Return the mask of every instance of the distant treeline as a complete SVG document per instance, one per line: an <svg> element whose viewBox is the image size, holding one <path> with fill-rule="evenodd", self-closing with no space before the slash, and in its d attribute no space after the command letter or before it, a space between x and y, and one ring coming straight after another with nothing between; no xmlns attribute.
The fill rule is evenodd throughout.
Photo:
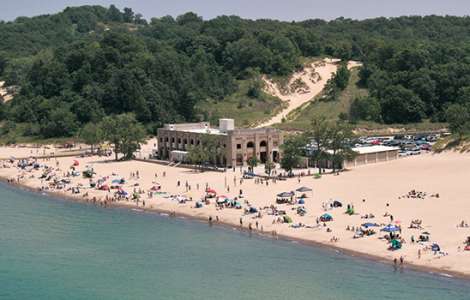
<svg viewBox="0 0 470 300"><path fill-rule="evenodd" d="M304 57L328 56L362 61L365 65L360 72L360 84L369 89L370 97L355 100L350 118L389 123L418 122L426 118L435 121L446 121L446 108L452 104L467 105L470 101L470 17L419 17L381 18L359 21L340 18L332 21L312 20L301 22L283 22L272 20L247 20L234 16L223 16L205 21L194 13L187 13L176 18L168 16L147 21L127 7L122 12L115 7L83 6L65 9L62 13L31 18L21 17L12 22L0 22L0 77L10 86L19 86L19 92L12 101L2 105L3 135L21 126L22 134L46 137L72 136L86 123L96 123L107 115L131 112L151 131L165 122L194 120L200 117L195 109L197 103L208 98L220 101L237 90L237 80L250 78L260 74L286 76L300 68Z"/></svg>

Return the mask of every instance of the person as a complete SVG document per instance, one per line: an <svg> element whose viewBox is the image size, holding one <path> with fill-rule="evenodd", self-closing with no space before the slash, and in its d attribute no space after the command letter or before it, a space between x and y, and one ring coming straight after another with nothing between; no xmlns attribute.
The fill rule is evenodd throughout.
<svg viewBox="0 0 470 300"><path fill-rule="evenodd" d="M418 249L418 259L422 258L421 257L421 249Z"/></svg>
<svg viewBox="0 0 470 300"><path fill-rule="evenodd" d="M242 227L243 223L243 221L241 217L239 221L240 223L240 227Z"/></svg>
<svg viewBox="0 0 470 300"><path fill-rule="evenodd" d="M403 265L404 263L404 257L402 256L400 256L400 265Z"/></svg>

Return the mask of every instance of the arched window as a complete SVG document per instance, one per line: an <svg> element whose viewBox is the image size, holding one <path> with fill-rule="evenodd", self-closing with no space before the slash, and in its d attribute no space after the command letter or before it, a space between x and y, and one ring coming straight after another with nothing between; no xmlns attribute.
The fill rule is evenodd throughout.
<svg viewBox="0 0 470 300"><path fill-rule="evenodd" d="M254 148L254 143L250 141L250 142L247 143L247 148Z"/></svg>
<svg viewBox="0 0 470 300"><path fill-rule="evenodd" d="M194 145L194 139L191 139L190 142L191 145Z"/></svg>
<svg viewBox="0 0 470 300"><path fill-rule="evenodd" d="M266 147L267 146L267 142L265 141L261 141L260 143L260 147Z"/></svg>

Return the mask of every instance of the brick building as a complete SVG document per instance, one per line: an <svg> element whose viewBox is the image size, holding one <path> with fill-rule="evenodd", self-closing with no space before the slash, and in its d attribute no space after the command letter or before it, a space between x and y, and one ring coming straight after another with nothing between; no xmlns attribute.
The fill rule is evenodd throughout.
<svg viewBox="0 0 470 300"><path fill-rule="evenodd" d="M283 142L283 135L281 131L273 128L239 129L235 128L233 119L219 119L219 127L215 128L211 127L208 122L175 124L167 124L162 128L158 129L158 154L160 159L166 159L176 161L184 161L187 153L191 145L198 145L201 141L203 136L208 134L217 138L223 150L219 165L230 167L246 165L249 158L255 155L262 164L268 161L279 162L281 155L280 150L280 146Z"/></svg>

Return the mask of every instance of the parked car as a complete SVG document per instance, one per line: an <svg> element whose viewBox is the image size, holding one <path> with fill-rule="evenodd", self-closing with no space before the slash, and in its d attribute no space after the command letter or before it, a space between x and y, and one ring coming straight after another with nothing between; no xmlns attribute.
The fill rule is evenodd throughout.
<svg viewBox="0 0 470 300"><path fill-rule="evenodd" d="M421 149L419 147L416 147L412 148L406 152L409 152L409 155L417 155L421 154Z"/></svg>
<svg viewBox="0 0 470 300"><path fill-rule="evenodd" d="M411 155L407 152L409 151L401 150L400 150L398 154L400 158L401 157L405 157Z"/></svg>
<svg viewBox="0 0 470 300"><path fill-rule="evenodd" d="M419 145L420 149L426 151L430 151L431 149L431 145L427 143L422 143L424 144Z"/></svg>

